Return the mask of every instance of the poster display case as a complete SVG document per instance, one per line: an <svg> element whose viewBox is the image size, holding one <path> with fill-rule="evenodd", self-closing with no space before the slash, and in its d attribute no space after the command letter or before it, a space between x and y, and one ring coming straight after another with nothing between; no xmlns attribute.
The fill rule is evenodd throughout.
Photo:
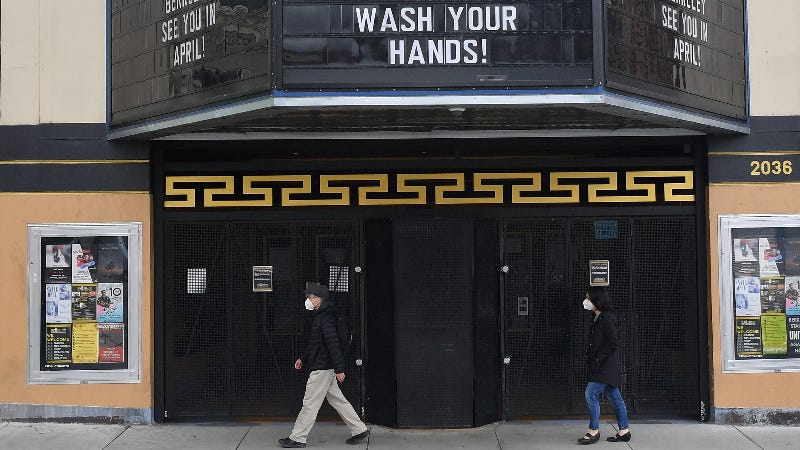
<svg viewBox="0 0 800 450"><path fill-rule="evenodd" d="M800 215L719 215L721 318L723 372L767 372L800 371Z"/></svg>
<svg viewBox="0 0 800 450"><path fill-rule="evenodd" d="M58 384L63 383L138 383L141 378L141 223L110 223L106 224L31 224L28 228L29 270L28 275L29 320L28 383Z"/></svg>

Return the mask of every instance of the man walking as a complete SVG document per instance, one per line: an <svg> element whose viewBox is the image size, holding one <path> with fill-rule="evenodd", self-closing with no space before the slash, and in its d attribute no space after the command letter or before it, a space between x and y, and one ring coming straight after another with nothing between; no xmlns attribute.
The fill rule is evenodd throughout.
<svg viewBox="0 0 800 450"><path fill-rule="evenodd" d="M356 445L369 435L367 427L344 396L337 383L345 381L344 358L340 348L336 327L335 306L329 299L329 292L327 286L315 283L307 285L306 293L305 308L313 313L309 344L302 356L295 361L294 368L299 371L304 366L311 370L307 383L302 406L291 434L287 437L278 441L283 448L304 448L309 433L315 422L319 409L326 398L331 406L335 409L349 429L351 437L346 440L347 444Z"/></svg>

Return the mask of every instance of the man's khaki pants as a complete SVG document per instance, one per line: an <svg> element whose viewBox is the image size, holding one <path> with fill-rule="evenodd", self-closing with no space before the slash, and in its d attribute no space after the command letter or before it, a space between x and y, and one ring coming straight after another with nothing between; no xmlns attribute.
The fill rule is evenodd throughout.
<svg viewBox="0 0 800 450"><path fill-rule="evenodd" d="M307 437L316 420L318 412L324 399L328 400L329 404L335 409L349 429L352 437L367 430L366 426L342 393L336 379L333 369L312 371L308 379L302 406L291 434L289 438L297 442L306 443Z"/></svg>

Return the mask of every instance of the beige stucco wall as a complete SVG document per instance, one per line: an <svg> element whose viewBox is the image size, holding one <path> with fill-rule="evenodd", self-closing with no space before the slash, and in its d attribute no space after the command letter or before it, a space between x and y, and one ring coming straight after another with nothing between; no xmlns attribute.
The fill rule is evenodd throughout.
<svg viewBox="0 0 800 450"><path fill-rule="evenodd" d="M747 0L748 24L750 90L751 114L755 116L777 116L800 115L800 45L800 25L800 0Z"/></svg>
<svg viewBox="0 0 800 450"><path fill-rule="evenodd" d="M6 194L0 194L0 236L4 236L0 243L0 271L4 280L0 285L3 313L0 317L0 328L3 332L0 341L0 403L94 406L135 408L151 408L153 404L153 323L151 233L151 199L149 194L107 194L103 193L67 194ZM27 279L27 227L29 223L50 223L55 222L143 222L142 308L141 312L142 350L142 384L34 385L27 384L28 306Z"/></svg>
<svg viewBox="0 0 800 450"><path fill-rule="evenodd" d="M19 125L43 123L104 123L106 106L106 21L105 0L0 0L2 19L0 26L0 41L3 45L0 57L0 125Z"/></svg>
<svg viewBox="0 0 800 450"><path fill-rule="evenodd" d="M800 397L789 393L798 393L797 388L800 383L800 373L770 373L722 374L719 274L718 216L724 214L799 214L796 203L787 200L800 198L800 184L777 184L773 185L713 185L709 187L709 224L710 276L709 280L711 296L709 317L712 324L710 334L712 348L711 355L712 381L712 402L716 408L800 408Z"/></svg>

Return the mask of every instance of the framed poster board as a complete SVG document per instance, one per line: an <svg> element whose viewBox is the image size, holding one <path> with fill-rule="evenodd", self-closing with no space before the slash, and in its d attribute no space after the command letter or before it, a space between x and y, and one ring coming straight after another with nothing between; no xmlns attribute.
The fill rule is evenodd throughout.
<svg viewBox="0 0 800 450"><path fill-rule="evenodd" d="M800 371L800 215L729 215L719 217L721 318L723 372L767 372Z"/></svg>
<svg viewBox="0 0 800 450"><path fill-rule="evenodd" d="M28 383L56 384L83 383L141 383L141 223L110 223L106 224L32 224L28 226L29 341L28 364Z"/></svg>

